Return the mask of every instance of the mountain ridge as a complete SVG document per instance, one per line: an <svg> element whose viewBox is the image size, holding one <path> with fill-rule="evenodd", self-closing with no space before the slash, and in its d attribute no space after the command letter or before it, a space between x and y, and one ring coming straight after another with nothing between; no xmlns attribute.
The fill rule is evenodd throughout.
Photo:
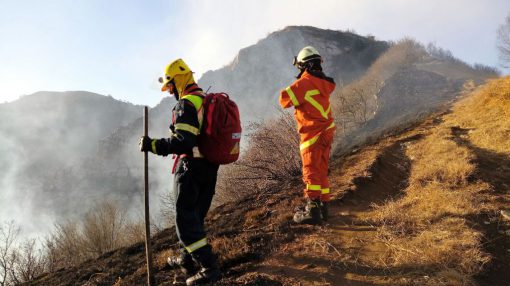
<svg viewBox="0 0 510 286"><path fill-rule="evenodd" d="M9 197L20 199L15 193L16 188L21 195L36 194L32 207L34 212L49 211L57 220L70 215L79 216L87 211L93 203L93 198L105 198L121 202L122 206L131 209L138 204L142 165L137 141L142 133L141 107L127 103L119 103L121 115L125 111L126 118L114 115L108 102L117 104L115 99L91 93L91 99L98 99L102 103L85 110L86 105L79 104L76 96L62 98L63 104L56 104L34 105L42 115L29 118L20 114L17 118L31 121L4 120L3 132L10 135L15 129L31 140L18 140L15 136L1 138L8 141L0 145L1 150L10 163L0 165L0 169L10 176L1 182L3 187L8 187ZM430 77L432 84L438 83L434 89L421 86L420 93L414 94L403 90L396 93L399 81L407 74L387 71L395 68L393 63L395 59L384 55L398 45L380 41L346 32L327 30L310 27L288 27L271 34L257 43L242 50L231 64L216 72L209 71L199 82L205 90L208 80L214 80L213 91L226 91L240 104L243 123L248 127L251 120L256 120L259 127L278 118L279 113L275 112L277 103L277 91L293 81L298 69L292 66L292 58L304 44L316 44L325 58L325 71L337 78L337 92L333 96L334 100L352 99L352 95L343 90L353 86L360 90L365 90L362 99L370 103L364 122L346 116L348 109L335 113L339 130L352 128L356 130L367 123L379 111L387 115L383 119L398 119L400 114L392 112L399 97L411 99L426 93L427 98L440 99L421 113L423 117L445 101L455 97L455 91L461 86L447 79L451 71L456 71L460 68L442 59L427 67L428 73L422 71L423 62L408 62L407 52L397 51L405 64L413 65L412 74L417 76L414 80ZM153 156L150 164L153 213L157 215L160 207L160 197L168 194L171 187L169 181L170 159ZM167 137L171 116L171 109L175 101L172 97L164 97L160 103L150 110L150 136L154 138ZM471 69L466 66L466 71L455 79L460 82L474 76ZM43 92L26 98L26 102L48 96ZM74 100L75 108L54 108ZM350 142L351 134L347 132L345 137L337 138L337 142ZM360 111L363 102L355 102L349 108ZM381 81L386 85L381 89L367 89L366 86L378 86ZM20 186L13 185L19 178L26 179ZM363 143L363 135L350 146ZM435 74L439 66L444 73L439 77ZM343 122L352 122L352 126L344 129ZM13 206L8 206L6 213L14 213ZM383 65L376 63L383 57L387 58ZM93 125L90 119L91 114L97 117ZM65 128L65 123L71 123L72 128ZM265 184L255 184L253 188L259 188ZM389 74L380 78L374 74ZM449 91L446 95L442 93L442 89ZM47 139L41 145L40 138ZM415 101L418 106L424 101ZM407 86L413 86L412 82L407 82ZM81 92L67 92L72 95ZM370 78L365 80L369 72Z"/></svg>

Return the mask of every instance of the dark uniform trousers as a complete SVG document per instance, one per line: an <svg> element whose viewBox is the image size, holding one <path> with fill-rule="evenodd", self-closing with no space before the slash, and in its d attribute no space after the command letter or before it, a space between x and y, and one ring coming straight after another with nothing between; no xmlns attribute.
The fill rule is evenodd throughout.
<svg viewBox="0 0 510 286"><path fill-rule="evenodd" d="M181 254L189 259L190 251L185 248L207 238L204 226L204 219L210 207L215 192L215 188L219 166L200 158L192 158L188 156L179 159L174 178L174 194L176 209L175 224L178 237L181 243ZM211 245L207 244L197 249L191 251L191 256L203 267L209 267L215 260L212 253Z"/></svg>

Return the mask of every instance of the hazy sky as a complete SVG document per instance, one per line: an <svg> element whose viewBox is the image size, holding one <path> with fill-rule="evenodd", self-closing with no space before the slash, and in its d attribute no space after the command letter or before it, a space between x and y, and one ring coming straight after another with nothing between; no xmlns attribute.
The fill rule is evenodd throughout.
<svg viewBox="0 0 510 286"><path fill-rule="evenodd" d="M71 90L84 90L111 95L116 98L139 104L154 105L162 99L157 80L167 62L179 57L184 58L199 77L206 70L219 68L229 63L240 49L255 43L272 32L290 25L307 25L338 30L351 29L362 35L371 34L382 40L395 40L408 36L425 43L432 42L453 52L456 56L469 63L477 62L497 66L497 52L495 46L496 30L510 11L510 0L384 0L334 0L328 1L272 0L186 1L94 0L70 1L0 0L0 102L11 101L22 95L42 90L60 91Z"/></svg>

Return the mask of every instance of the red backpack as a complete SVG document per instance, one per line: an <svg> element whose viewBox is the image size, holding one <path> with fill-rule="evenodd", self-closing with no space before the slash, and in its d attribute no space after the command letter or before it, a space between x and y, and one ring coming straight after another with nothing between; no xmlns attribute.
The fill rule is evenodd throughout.
<svg viewBox="0 0 510 286"><path fill-rule="evenodd" d="M241 131L242 133L239 111L237 106L229 97L226 93L212 93L206 95L203 102L204 114L202 128L198 138L198 145L200 151L209 162L220 164L228 164L234 162L239 158L240 149Z"/></svg>

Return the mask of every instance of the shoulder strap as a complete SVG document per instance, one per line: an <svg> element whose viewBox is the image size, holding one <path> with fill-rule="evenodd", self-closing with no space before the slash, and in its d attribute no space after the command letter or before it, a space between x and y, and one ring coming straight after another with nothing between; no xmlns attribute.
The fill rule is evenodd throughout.
<svg viewBox="0 0 510 286"><path fill-rule="evenodd" d="M197 111L197 113L199 124L200 131L203 123L203 116L204 112L203 107L204 97L200 95L190 94L184 96L180 99L184 99L187 100L192 103Z"/></svg>

